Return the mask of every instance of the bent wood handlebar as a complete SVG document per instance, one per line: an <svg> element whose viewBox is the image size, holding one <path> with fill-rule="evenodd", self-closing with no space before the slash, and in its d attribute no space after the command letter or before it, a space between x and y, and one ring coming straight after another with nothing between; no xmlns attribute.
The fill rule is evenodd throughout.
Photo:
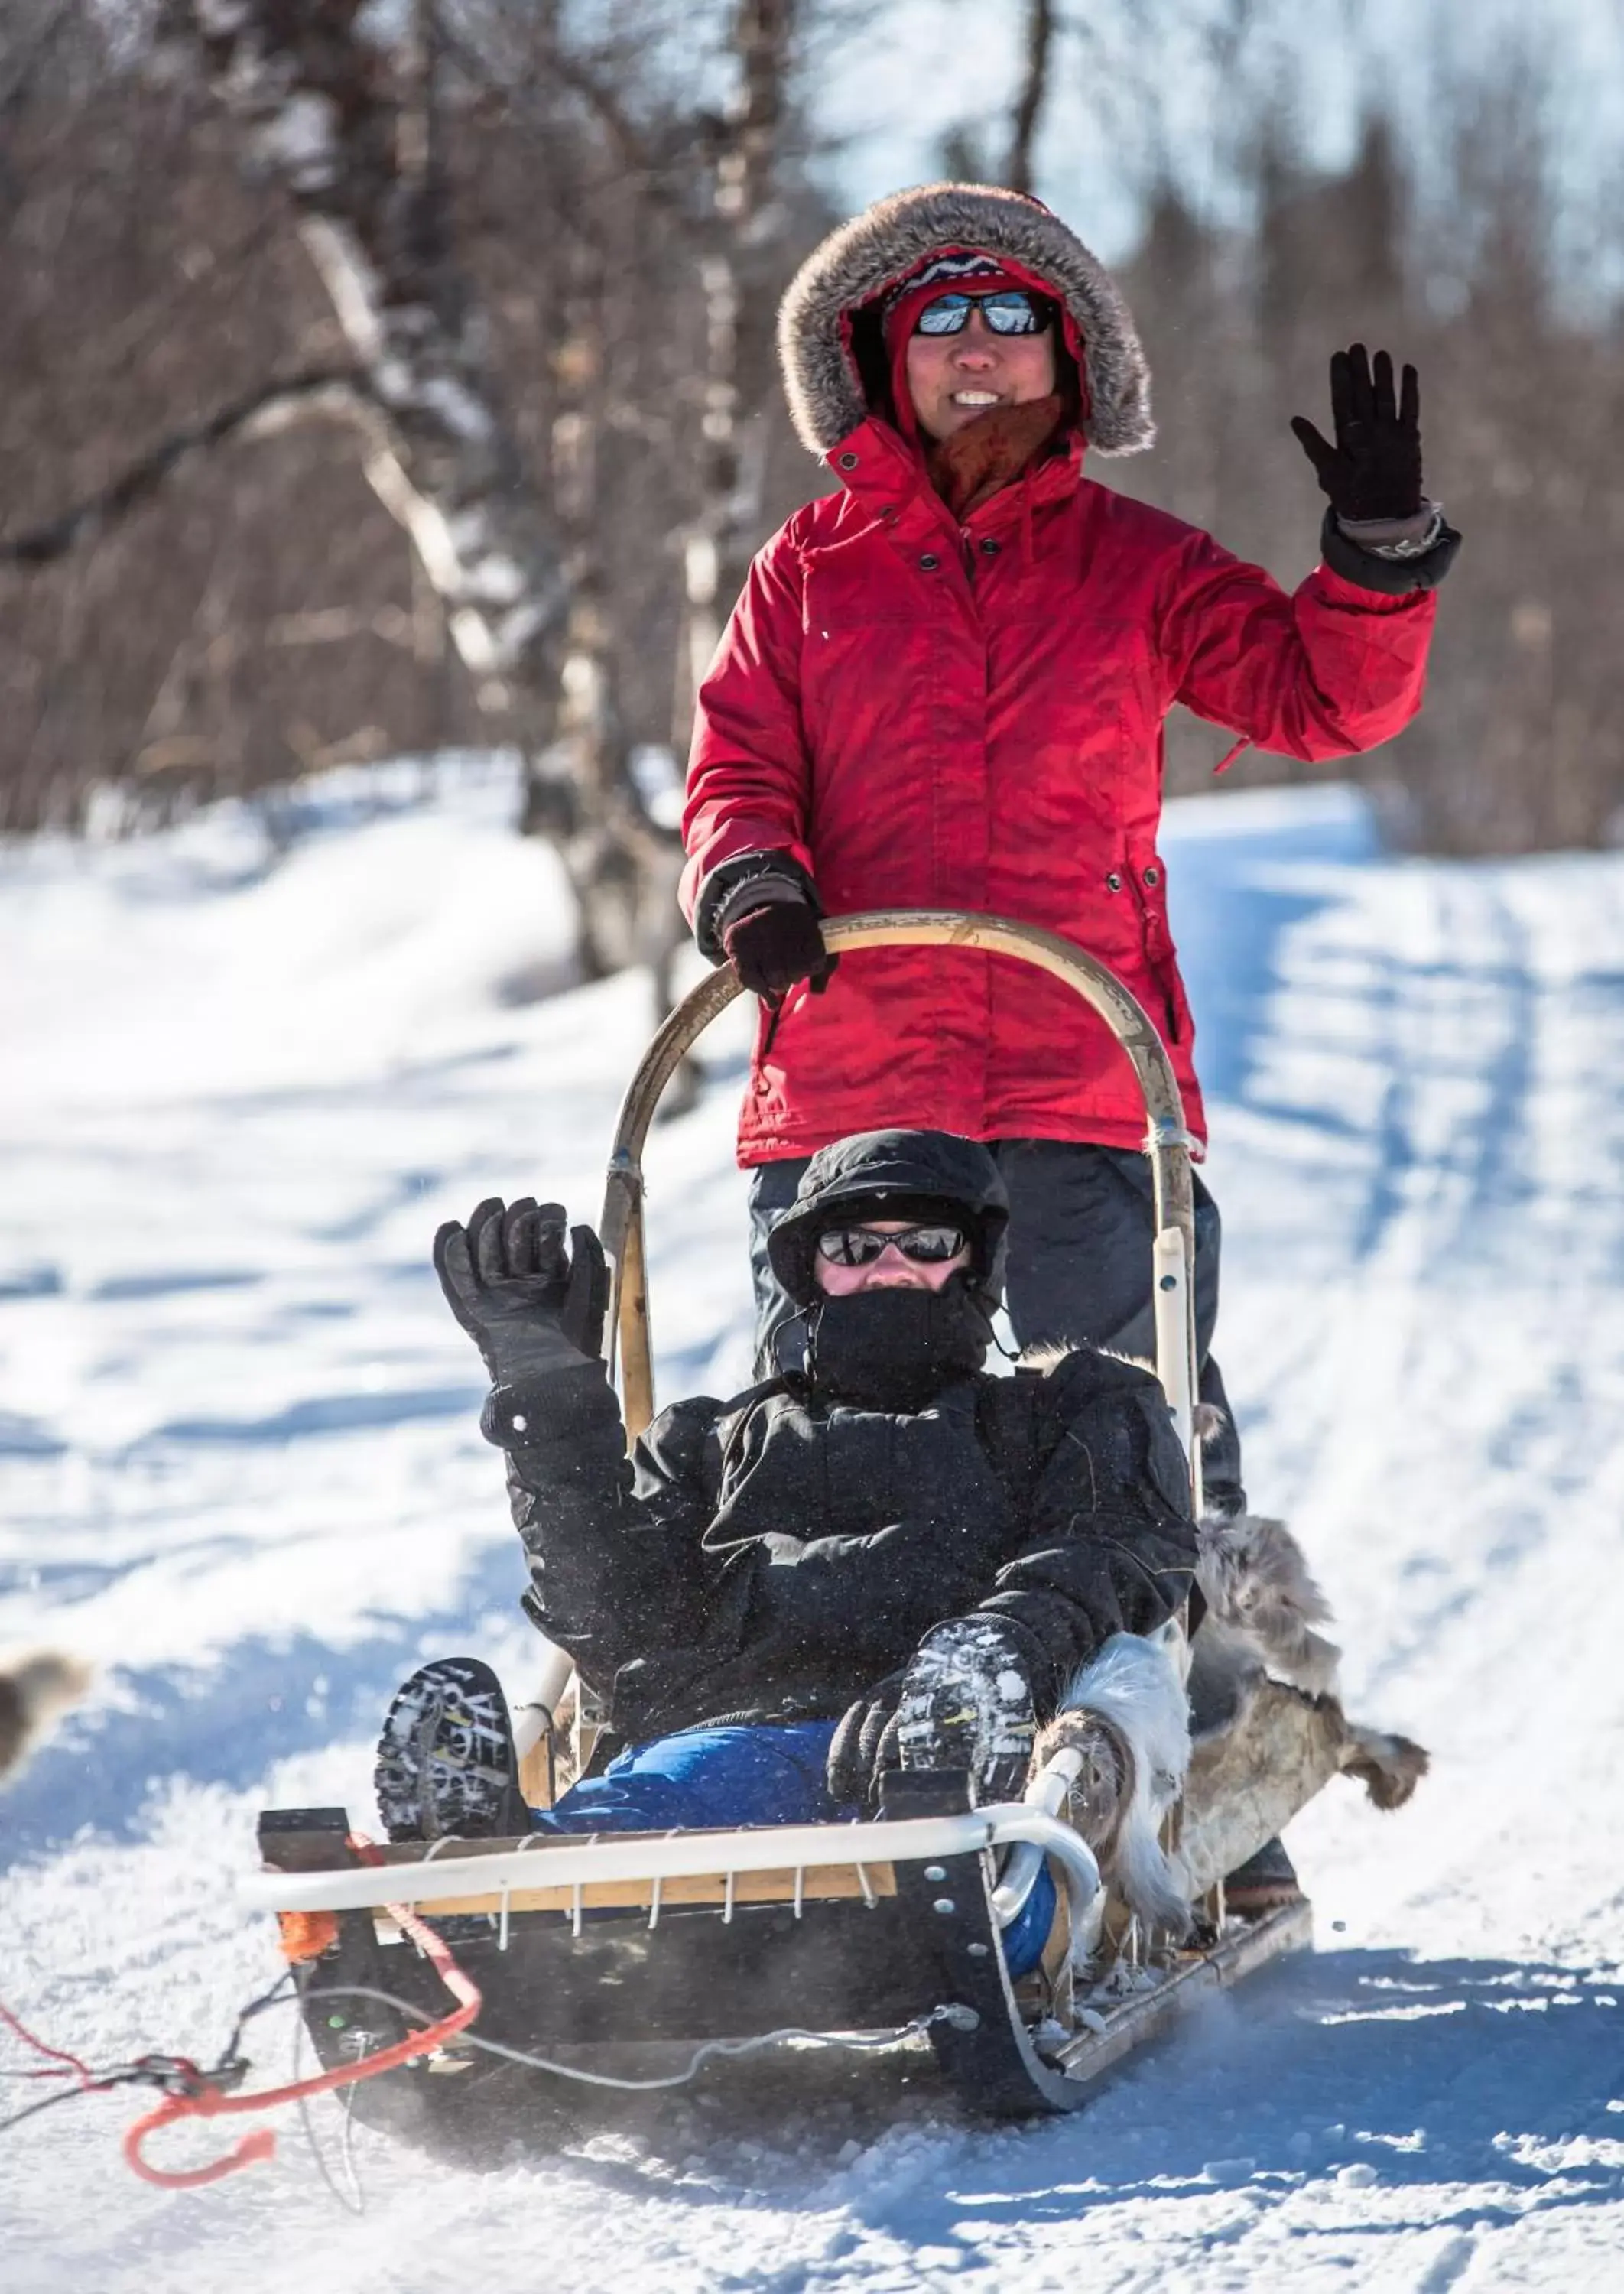
<svg viewBox="0 0 1624 2294"><path fill-rule="evenodd" d="M823 939L832 955L879 947L937 946L1010 956L1048 972L1073 989L1108 1025L1133 1066L1148 1113L1144 1151L1151 1160L1156 1232L1152 1273L1157 1338L1157 1369L1189 1459L1196 1511L1200 1511L1199 1446L1193 1435L1196 1371L1193 1194L1189 1141L1176 1077L1160 1038L1141 1004L1103 964L1058 934L1010 919L964 912L893 910L823 919ZM654 1403L644 1218L643 1148L660 1099L686 1054L712 1021L743 991L731 966L723 966L698 984L659 1028L626 1092L617 1120L598 1232L614 1267L608 1342L611 1371L617 1357L628 1439L635 1442L654 1415Z"/></svg>

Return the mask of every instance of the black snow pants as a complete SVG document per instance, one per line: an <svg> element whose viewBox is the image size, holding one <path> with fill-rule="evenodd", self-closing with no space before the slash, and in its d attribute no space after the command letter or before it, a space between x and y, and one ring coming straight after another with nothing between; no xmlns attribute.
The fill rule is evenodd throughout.
<svg viewBox="0 0 1624 2294"><path fill-rule="evenodd" d="M1154 1222L1150 1163L1141 1152L1086 1143L1019 1138L988 1142L1011 1198L1005 1306L1019 1347L1084 1340L1150 1361L1156 1353L1150 1280ZM1204 1451L1204 1488L1208 1509L1227 1514L1244 1509L1239 1444L1217 1364L1209 1353L1217 1314L1221 1228L1218 1208L1198 1174L1195 1177L1195 1306L1201 1398L1222 1413L1222 1429ZM776 1218L792 1202L808 1159L775 1160L756 1167L751 1179L751 1263L757 1304L758 1377L768 1377L800 1356L794 1305L779 1287L767 1262L767 1236Z"/></svg>

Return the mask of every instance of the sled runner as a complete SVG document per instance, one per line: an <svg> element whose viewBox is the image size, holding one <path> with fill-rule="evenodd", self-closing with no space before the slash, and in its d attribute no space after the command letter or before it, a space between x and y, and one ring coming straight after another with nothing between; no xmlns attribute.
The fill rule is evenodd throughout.
<svg viewBox="0 0 1624 2294"><path fill-rule="evenodd" d="M1218 1624L1198 1636L1197 1665L1176 1621L1147 1640L1119 1633L1072 1689L1079 1703L1044 1730L1022 1800L975 1807L962 1773L901 1771L886 1778L880 1817L865 1823L369 1845L338 1808L266 1811L259 1829L265 1873L248 1885L249 1902L276 1912L317 2056L330 2073L398 2048L447 2018L444 1950L480 1997L474 2018L352 2087L357 2116L417 2141L468 2150L494 2134L534 2131L561 2098L578 2112L584 2089L676 2087L717 2059L779 2044L914 2050L978 2113L1014 2118L1076 2109L1109 2069L1206 1994L1310 1941L1310 1907L1299 1894L1249 1917L1226 1907L1223 1883L1341 1769L1361 1777L1382 1805L1405 1798L1424 1755L1346 1721L1323 1673L1282 1681L1209 1590ZM824 922L831 951L928 943L1015 957L1060 978L1108 1024L1139 1078L1153 1177L1157 1371L1189 1461L1193 1508L1200 1519L1191 1167L1176 1080L1157 1034L1140 1005L1101 964L1052 932L980 915L882 913ZM632 1440L654 1413L640 1156L658 1102L686 1052L741 990L726 968L697 986L658 1032L628 1091L618 1120L599 1231L614 1268L609 1346ZM1132 1697L1170 1712L1177 1753L1149 1765L1136 1868L1124 1834L1100 1865L1067 1812L1084 1759L1073 1722L1126 1681ZM557 1650L518 1730L528 1799L548 1804L570 1665ZM1040 1966L1012 1985L1000 1943L1047 1865L1057 1906ZM589 1700L574 1697L575 1758L590 1729Z"/></svg>

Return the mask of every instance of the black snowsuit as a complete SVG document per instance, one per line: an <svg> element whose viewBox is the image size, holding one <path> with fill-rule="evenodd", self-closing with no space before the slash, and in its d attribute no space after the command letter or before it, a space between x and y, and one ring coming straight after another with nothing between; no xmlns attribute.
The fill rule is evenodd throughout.
<svg viewBox="0 0 1624 2294"><path fill-rule="evenodd" d="M1144 1371L1085 1347L1047 1367L948 1383L925 1409L906 1414L849 1407L791 1378L774 1380L727 1403L695 1397L665 1411L626 1460L615 1401L605 1379L582 1379L564 1412L555 1397L539 1416L520 1387L498 1387L486 1408L485 1431L507 1450L514 1517L531 1558L527 1611L609 1702L612 1731L629 1743L721 1719L753 1721L833 1716L910 1655L931 1626L981 1609L1017 1627L1029 1660L1039 1720L1052 1713L1072 1672L1116 1631L1151 1631L1188 1594L1195 1551L1184 1463L1157 1382Z"/></svg>

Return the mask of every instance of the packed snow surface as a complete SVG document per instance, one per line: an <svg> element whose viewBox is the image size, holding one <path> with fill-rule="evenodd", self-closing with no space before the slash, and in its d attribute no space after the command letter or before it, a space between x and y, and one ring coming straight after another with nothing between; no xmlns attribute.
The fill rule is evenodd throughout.
<svg viewBox="0 0 1624 2294"><path fill-rule="evenodd" d="M1436 1766L1409 1812L1384 1818L1337 1785L1291 1832L1317 1910L1319 1949L1218 2004L1070 2119L1010 2132L970 2124L922 2080L874 2093L778 2062L476 2177L356 2134L359 2219L324 2184L295 2122L272 2163L179 2196L142 2186L118 2160L135 2093L75 2101L0 2137L0 2246L9 2294L395 2290L992 2288L1117 2290L1612 2288L1624 2282L1624 2072L1618 1780L1624 1732L1624 857L1449 866L1381 858L1360 801L1336 788L1204 800L1174 809L1165 840L1215 1130L1210 1175L1227 1219L1222 1361L1245 1428L1253 1502L1294 1521L1338 1607L1353 1709L1429 1743ZM100 1687L0 1805L0 1996L46 2037L102 2061L159 2047L209 2056L278 1964L267 1924L233 1904L260 1805L367 1800L372 1737L388 1690L423 1652L467 1649L524 1680L519 1567L495 1456L476 1434L479 1363L439 1301L426 1257L434 1226L490 1192L536 1192L591 1214L613 1110L651 1017L641 978L567 988L563 904L547 855L508 833L512 793L499 772L329 783L279 851L252 814L224 810L144 842L0 853L0 1641L50 1637L96 1661ZM743 1192L729 1146L743 1053L737 1026L712 1047L702 1103L662 1130L650 1159L654 1291L663 1392L728 1389L748 1362ZM283 2076L293 2042L286 2014L249 2027L256 2079ZM240 2121L170 2135L166 2160L213 2158ZM312 2123L340 2192L342 2113L323 2101ZM35 2061L0 2033L0 2068ZM8 2078L0 2106L43 2093Z"/></svg>

